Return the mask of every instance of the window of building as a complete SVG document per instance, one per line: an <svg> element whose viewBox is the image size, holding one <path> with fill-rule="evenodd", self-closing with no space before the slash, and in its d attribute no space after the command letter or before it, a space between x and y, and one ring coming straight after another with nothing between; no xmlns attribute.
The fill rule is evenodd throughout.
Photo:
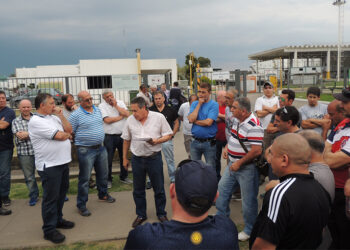
<svg viewBox="0 0 350 250"><path fill-rule="evenodd" d="M89 76L87 77L88 89L99 89L112 88L112 81L111 76Z"/></svg>

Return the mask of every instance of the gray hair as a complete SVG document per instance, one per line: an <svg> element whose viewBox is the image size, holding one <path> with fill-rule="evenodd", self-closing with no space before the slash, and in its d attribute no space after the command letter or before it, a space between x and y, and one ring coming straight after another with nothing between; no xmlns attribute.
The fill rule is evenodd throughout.
<svg viewBox="0 0 350 250"><path fill-rule="evenodd" d="M246 110L249 114L251 111L251 105L250 100L246 97L240 97L234 100L237 101L240 109L242 110Z"/></svg>
<svg viewBox="0 0 350 250"><path fill-rule="evenodd" d="M109 94L107 93L112 93L112 94L114 93L110 90L104 90L102 94L103 97L105 97L105 95Z"/></svg>
<svg viewBox="0 0 350 250"><path fill-rule="evenodd" d="M146 111L148 109L145 101L143 97L136 97L131 100L131 104L137 104L140 110L141 109L144 107L146 108Z"/></svg>
<svg viewBox="0 0 350 250"><path fill-rule="evenodd" d="M152 88L156 88L157 90L157 85L155 84L153 84L149 87Z"/></svg>
<svg viewBox="0 0 350 250"><path fill-rule="evenodd" d="M238 92L235 88L231 87L229 87L229 89L225 92L228 93L229 93L233 95L233 98L235 98L239 96L238 93Z"/></svg>

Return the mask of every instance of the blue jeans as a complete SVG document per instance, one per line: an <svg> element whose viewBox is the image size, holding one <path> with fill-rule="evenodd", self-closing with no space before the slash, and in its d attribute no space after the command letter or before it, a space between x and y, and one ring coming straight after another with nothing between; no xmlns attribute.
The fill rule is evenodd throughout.
<svg viewBox="0 0 350 250"><path fill-rule="evenodd" d="M151 181L154 192L154 197L155 201L156 211L158 217L166 215L165 207L166 203L166 198L164 186L163 164L161 155L160 151L154 155L149 157L140 157L133 155L131 159L133 176L133 196L136 207L136 214L144 218L147 218L146 207L145 186L146 176L147 173Z"/></svg>
<svg viewBox="0 0 350 250"><path fill-rule="evenodd" d="M162 151L167 164L169 177L171 182L175 182L175 170L174 151L173 142L174 141L170 140L169 141L162 143Z"/></svg>
<svg viewBox="0 0 350 250"><path fill-rule="evenodd" d="M32 198L36 198L39 196L39 192L35 176L35 160L34 155L18 155L18 159L24 175L26 184L29 191L29 197Z"/></svg>
<svg viewBox="0 0 350 250"><path fill-rule="evenodd" d="M61 222L63 215L62 211L66 195L69 188L69 169L68 164L61 165L47 168L44 167L43 171L38 171L42 181L43 193L42 204L42 208L43 228L44 234L50 233L56 229L57 223Z"/></svg>
<svg viewBox="0 0 350 250"><path fill-rule="evenodd" d="M240 187L242 196L242 203L243 217L245 224L245 226L243 230L246 234L250 235L258 213L258 203L257 199L259 184L258 171L254 163L249 164L242 166L237 172L230 171L229 167L233 163L230 161L220 181L218 186L219 196L216 202L217 214L220 215L230 216L230 210L229 205L232 194L232 192L236 190L237 187Z"/></svg>
<svg viewBox="0 0 350 250"><path fill-rule="evenodd" d="M120 163L120 178L121 180L125 180L127 178L128 174L127 170L123 167L123 140L120 135L115 134L111 135L109 134L105 134L104 145L107 151L108 157L108 180L112 182L112 165L115 151L118 150L119 159Z"/></svg>
<svg viewBox="0 0 350 250"><path fill-rule="evenodd" d="M105 147L101 146L98 148L92 148L81 146L77 146L77 150L79 165L78 195L77 196L77 206L79 209L86 208L86 202L88 201L89 181L91 174L92 168L95 167L96 177L96 183L98 191L98 196L101 198L107 194L107 185L108 169L107 152Z"/></svg>
<svg viewBox="0 0 350 250"><path fill-rule="evenodd" d="M201 160L202 156L203 155L204 155L206 163L211 166L215 169L216 146L215 142L212 146L211 142L207 141L205 142L201 142L197 140L192 139L191 147L190 149L191 159L194 160Z"/></svg>
<svg viewBox="0 0 350 250"><path fill-rule="evenodd" d="M216 155L215 162L217 177L218 182L220 181L221 175L221 161L222 149L226 146L227 142L227 141L216 140Z"/></svg>
<svg viewBox="0 0 350 250"><path fill-rule="evenodd" d="M11 162L13 153L13 149L9 149L11 150L6 150L0 151L0 198L6 197L9 196L10 191L11 177Z"/></svg>

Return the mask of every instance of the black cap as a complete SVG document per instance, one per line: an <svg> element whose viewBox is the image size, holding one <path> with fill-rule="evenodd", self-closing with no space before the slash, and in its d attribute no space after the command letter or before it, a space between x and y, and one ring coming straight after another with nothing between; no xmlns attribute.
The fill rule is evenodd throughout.
<svg viewBox="0 0 350 250"><path fill-rule="evenodd" d="M175 187L177 198L179 202L183 207L205 213L212 205L217 193L218 186L216 172L213 167L206 164L199 160L194 161L192 160L183 160L179 165L176 172L175 177Z"/></svg>
<svg viewBox="0 0 350 250"><path fill-rule="evenodd" d="M340 101L345 102L349 102L350 100L350 90L346 89L344 89L343 88L342 93L333 94L334 98L335 98Z"/></svg>
<svg viewBox="0 0 350 250"><path fill-rule="evenodd" d="M268 81L266 81L263 85L264 89L266 85L267 86L271 86L273 88L274 87L272 83Z"/></svg>

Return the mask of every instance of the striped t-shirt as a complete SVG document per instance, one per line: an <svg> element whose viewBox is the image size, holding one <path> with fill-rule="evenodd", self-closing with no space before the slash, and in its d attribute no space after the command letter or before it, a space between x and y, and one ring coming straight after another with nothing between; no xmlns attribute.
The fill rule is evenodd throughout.
<svg viewBox="0 0 350 250"><path fill-rule="evenodd" d="M75 145L80 146L93 146L101 144L104 140L105 133L104 132L102 116L100 111L97 107L93 106L93 111L89 112L84 109L80 106L81 107L74 111L69 118L69 122L71 123L73 130L74 135L75 133Z"/></svg>
<svg viewBox="0 0 350 250"><path fill-rule="evenodd" d="M230 161L234 162L240 159L246 155L246 153L240 144L237 135L246 147L249 152L251 149L251 145L262 145L264 131L260 124L259 120L258 120L252 112L249 117L241 123L240 123L238 119L234 118L232 124L231 135L228 141L228 153ZM239 126L239 136L237 130L237 126Z"/></svg>

